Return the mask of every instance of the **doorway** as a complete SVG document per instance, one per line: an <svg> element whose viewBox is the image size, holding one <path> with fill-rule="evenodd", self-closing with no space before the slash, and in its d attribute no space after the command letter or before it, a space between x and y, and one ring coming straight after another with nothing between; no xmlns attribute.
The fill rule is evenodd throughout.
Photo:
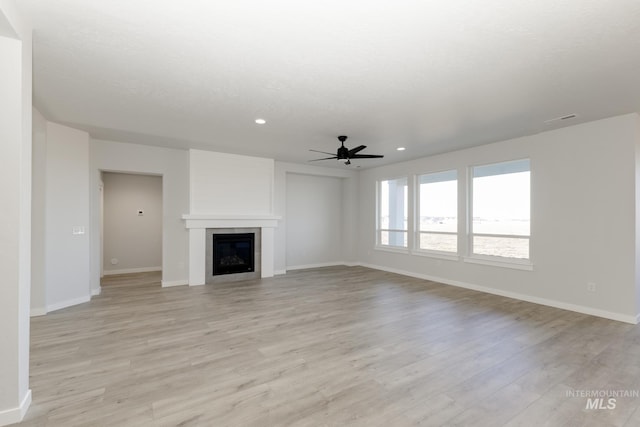
<svg viewBox="0 0 640 427"><path fill-rule="evenodd" d="M103 275L113 275L162 271L162 228L163 214L162 191L162 176L111 172L101 172L102 190L102 222L101 226L102 242L102 254L101 259Z"/></svg>

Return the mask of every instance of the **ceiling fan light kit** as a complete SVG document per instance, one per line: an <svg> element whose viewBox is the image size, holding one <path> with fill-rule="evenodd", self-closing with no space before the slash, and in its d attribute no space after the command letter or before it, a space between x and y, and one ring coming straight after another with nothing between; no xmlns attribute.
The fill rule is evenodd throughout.
<svg viewBox="0 0 640 427"><path fill-rule="evenodd" d="M327 160L332 159L343 160L345 165L350 165L352 159L378 158L382 158L385 156L381 155L359 154L358 153L366 148L366 145L361 145L352 149L348 149L344 144L348 137L343 135L338 137L339 142L340 140L341 146L337 150L335 156L317 159L309 160L310 161L316 161ZM310 150L310 151L322 153L331 155L331 153L315 150Z"/></svg>

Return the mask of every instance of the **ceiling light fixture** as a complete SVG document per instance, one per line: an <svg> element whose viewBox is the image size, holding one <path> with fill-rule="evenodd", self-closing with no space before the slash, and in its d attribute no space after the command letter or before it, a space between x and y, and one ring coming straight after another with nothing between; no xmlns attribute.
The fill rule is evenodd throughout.
<svg viewBox="0 0 640 427"><path fill-rule="evenodd" d="M407 149L404 147L397 147L396 150L399 151L404 151Z"/></svg>
<svg viewBox="0 0 640 427"><path fill-rule="evenodd" d="M255 120L255 123L258 124L263 125L261 124L266 124L266 120L261 118L259 118Z"/></svg>

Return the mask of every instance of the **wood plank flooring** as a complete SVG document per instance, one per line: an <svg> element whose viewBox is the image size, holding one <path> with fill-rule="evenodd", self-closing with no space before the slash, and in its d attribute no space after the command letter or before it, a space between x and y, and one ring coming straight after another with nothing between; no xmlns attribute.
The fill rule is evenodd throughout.
<svg viewBox="0 0 640 427"><path fill-rule="evenodd" d="M21 426L490 426L640 426L640 397L618 397L615 409L586 409L587 397L567 395L573 390L640 390L640 327L359 267L334 267L294 272L276 278L196 287L160 288L158 273L111 276L104 281L102 294L90 302L32 319L31 370L32 406Z"/></svg>

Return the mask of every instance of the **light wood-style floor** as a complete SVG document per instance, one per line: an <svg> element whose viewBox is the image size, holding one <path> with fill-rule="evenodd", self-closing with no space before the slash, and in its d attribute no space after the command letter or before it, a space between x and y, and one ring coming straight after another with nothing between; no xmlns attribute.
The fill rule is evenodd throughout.
<svg viewBox="0 0 640 427"><path fill-rule="evenodd" d="M640 426L640 397L618 398L615 409L586 409L587 397L567 397L567 390L640 390L640 327L359 267L332 267L290 273L271 279L195 287L160 288L158 274L112 276L103 282L103 294L84 304L32 319L31 373L32 405L22 426L360 426L465 425L474 426Z"/></svg>

